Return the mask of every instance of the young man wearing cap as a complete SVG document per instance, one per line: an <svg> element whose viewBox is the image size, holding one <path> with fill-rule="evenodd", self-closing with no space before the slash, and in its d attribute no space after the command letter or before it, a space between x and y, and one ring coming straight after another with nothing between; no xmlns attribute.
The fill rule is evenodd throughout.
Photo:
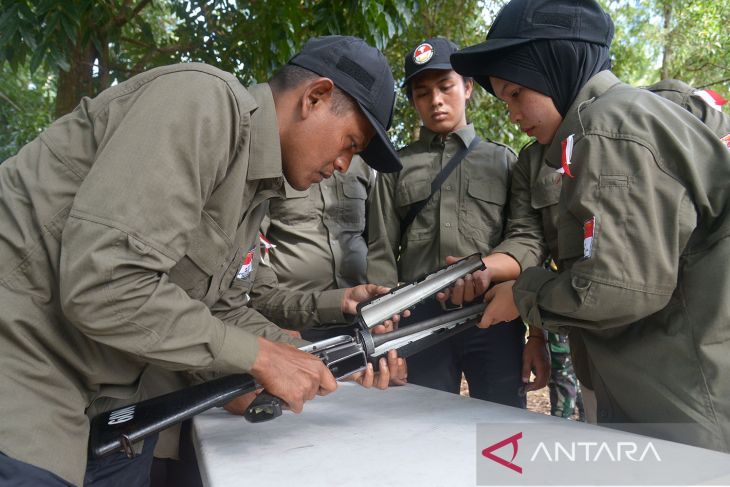
<svg viewBox="0 0 730 487"><path fill-rule="evenodd" d="M312 39L270 83L244 88L234 76L202 64L175 65L150 70L83 102L0 166L1 261L0 276L0 395L0 477L9 482L57 485L83 484L84 479L115 482L119 485L143 485L155 441L144 442L144 454L129 462L121 456L97 462L85 476L88 420L84 412L94 401L110 396L132 403L143 398L136 384L148 365L182 371L252 374L261 385L300 412L304 401L336 389L334 378L318 359L289 345L299 344L245 305L248 299L236 283L247 251L255 245L266 200L282 193L283 178L299 190L347 168L355 152L384 172L401 168L385 133L393 109L393 78L385 58L375 49L356 38L334 36Z"/></svg>
<svg viewBox="0 0 730 487"><path fill-rule="evenodd" d="M306 339L311 340L352 333L352 326L342 327L348 322L342 312L322 313L319 307L331 299L340 302L338 296L343 290L366 282L367 255L366 226L366 205L376 181L376 173L359 157L354 157L347 173L335 173L332 177L301 192L287 186L285 198L271 199L263 227L266 238L272 245L257 275L251 295L253 307L275 322L306 326L301 332ZM275 290L322 292L316 303L302 299L296 294L280 292Z"/></svg>
<svg viewBox="0 0 730 487"><path fill-rule="evenodd" d="M723 451L730 451L730 312L723 300L730 287L729 202L730 152L721 138L689 112L644 90L622 84L608 69L613 23L596 2L538 1L512 0L496 18L485 43L465 49L451 57L456 70L475 77L480 84L506 102L512 119L543 146L541 159L561 175L556 241L559 275L536 267L525 270L516 282L497 285L486 296L492 300L484 315L483 326L520 313L530 324L552 329L567 329L581 339L598 405L599 423L631 423L637 432Z"/></svg>
<svg viewBox="0 0 730 487"><path fill-rule="evenodd" d="M462 77L451 68L448 56L458 48L447 39L433 38L422 42L406 55L404 86L423 123L419 140L398 151L404 164L401 172L379 176L369 215L368 281L389 286L414 279L426 272L443 265L448 256L464 256L477 252L488 253L503 237L510 169L515 157L510 148L479 139L472 124L466 121L466 104L471 94L473 81ZM525 325L518 319L502 326L487 330L472 329L408 359L408 381L414 383L459 394L462 372L467 376L470 396L518 407L525 407L525 396L520 393L526 374L528 382L531 368L537 370L538 380L527 389L545 386L549 367L542 332L524 346ZM429 306L421 306L414 311L413 320L420 320L443 311L434 300ZM432 182L441 173L442 184L432 192ZM445 167L453 168L451 173L442 172Z"/></svg>

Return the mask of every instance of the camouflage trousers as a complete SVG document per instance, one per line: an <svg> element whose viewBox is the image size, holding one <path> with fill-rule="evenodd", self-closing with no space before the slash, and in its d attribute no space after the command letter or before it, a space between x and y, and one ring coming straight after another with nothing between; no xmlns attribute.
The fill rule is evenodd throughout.
<svg viewBox="0 0 730 487"><path fill-rule="evenodd" d="M558 417L569 418L573 416L576 407L578 407L579 420L586 421L580 393L580 387L573 368L568 340L567 336L548 332L548 339L551 358L551 372L548 386L550 394L551 414Z"/></svg>

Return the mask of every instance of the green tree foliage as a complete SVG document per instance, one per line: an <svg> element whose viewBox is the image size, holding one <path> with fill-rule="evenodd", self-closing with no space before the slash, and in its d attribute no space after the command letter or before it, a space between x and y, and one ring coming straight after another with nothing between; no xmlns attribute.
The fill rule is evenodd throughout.
<svg viewBox="0 0 730 487"><path fill-rule="evenodd" d="M0 0L0 149L0 161L32 137L52 119L70 111L82 96L92 96L114 83L153 67L177 62L204 61L236 74L246 84L267 79L275 68L286 62L310 36L329 34L358 35L384 51L390 61L397 81L403 79L403 56L420 41L431 36L445 36L463 46L483 41L493 17L507 0L274 0L263 2L228 0ZM677 77L697 86L710 86L730 98L730 56L722 46L730 46L730 10L723 2L679 0L601 0L616 22L616 36L612 52L615 72L626 82L645 85L665 77ZM519 149L528 139L509 122L504 105L477 86L467 114L481 135ZM419 120L403 93L398 93L393 136L399 146L411 141L418 134Z"/></svg>
<svg viewBox="0 0 730 487"><path fill-rule="evenodd" d="M1 65L0 73L0 162L15 154L28 141L36 137L40 130L51 122L54 102L54 77L49 75L42 69L37 69L33 75L29 75L28 70L19 70L14 73L8 65Z"/></svg>

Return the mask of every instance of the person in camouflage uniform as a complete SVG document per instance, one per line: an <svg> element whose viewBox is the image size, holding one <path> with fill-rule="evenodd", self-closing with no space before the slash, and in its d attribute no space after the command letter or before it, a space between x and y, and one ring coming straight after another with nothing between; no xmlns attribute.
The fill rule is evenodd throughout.
<svg viewBox="0 0 730 487"><path fill-rule="evenodd" d="M572 363L570 348L567 335L563 335L550 332L548 335L548 339L551 361L551 372L548 385L550 395L551 415L564 418L570 418L574 413L577 403L577 399L579 392L579 386Z"/></svg>

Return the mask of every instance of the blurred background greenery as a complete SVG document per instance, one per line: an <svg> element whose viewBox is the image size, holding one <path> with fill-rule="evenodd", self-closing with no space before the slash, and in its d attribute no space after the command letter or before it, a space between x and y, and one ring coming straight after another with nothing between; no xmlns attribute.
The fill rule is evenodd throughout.
<svg viewBox="0 0 730 487"><path fill-rule="evenodd" d="M244 84L266 80L276 67L286 62L309 37L328 34L358 35L384 51L390 61L397 81L403 77L403 55L425 37L446 36L462 46L482 41L495 14L507 0L401 0L353 1L269 0L265 1L203 0L0 0L0 162L13 154L54 119L72 110L83 96L93 96L109 86L157 65L200 60L236 74ZM602 0L603 6L611 13L617 28L612 53L615 73L626 82L642 86L666 78L679 78L697 87L709 87L730 98L730 52L722 47L730 45L730 8L726 2L673 0ZM517 150L529 140L508 121L505 107L478 87L469 108L469 117L483 137L505 143ZM403 93L398 94L392 137L399 147L418 135L419 122Z"/></svg>

